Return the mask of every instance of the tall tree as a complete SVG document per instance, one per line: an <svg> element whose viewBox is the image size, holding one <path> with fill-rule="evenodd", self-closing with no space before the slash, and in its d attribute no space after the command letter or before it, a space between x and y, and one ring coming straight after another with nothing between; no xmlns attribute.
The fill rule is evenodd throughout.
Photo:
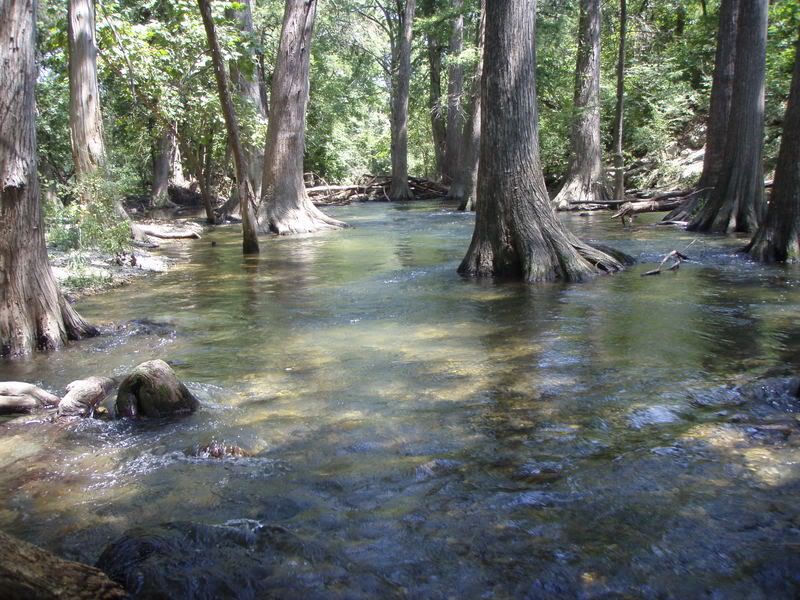
<svg viewBox="0 0 800 600"><path fill-rule="evenodd" d="M615 113L613 132L614 166L614 200L624 200L625 186L624 158L623 151L624 117L624 96L626 47L627 29L627 7L626 0L620 0L619 27L619 41L617 67L616 75L617 79Z"/></svg>
<svg viewBox="0 0 800 600"><path fill-rule="evenodd" d="M68 36L70 105L69 118L73 159L76 178L79 182L88 177L102 176L106 161L106 157L97 70L97 50L95 40L95 11L94 0L68 0ZM114 199L113 208L121 220L130 221L128 216L122 205L121 199ZM140 239L144 237L132 223L131 228L133 236ZM87 202L92 199L84 198Z"/></svg>
<svg viewBox="0 0 800 600"><path fill-rule="evenodd" d="M580 0L580 11L579 34L574 97L574 112L571 136L571 154L569 168L563 185L553 202L559 210L577 209L580 205L606 200L607 194L603 178L603 171L601 158L599 97L600 87L600 33L601 11L600 0Z"/></svg>
<svg viewBox="0 0 800 600"><path fill-rule="evenodd" d="M18 356L40 349L52 349L62 346L68 339L77 339L97 332L75 312L60 293L47 259L37 169L34 89L37 77L35 54L37 0L1 0L0 5L0 99L0 221L0 356Z"/></svg>
<svg viewBox="0 0 800 600"><path fill-rule="evenodd" d="M755 258L764 262L800 261L800 38L796 43L795 60L790 93L784 120L783 131L770 203L766 217L746 250Z"/></svg>
<svg viewBox="0 0 800 600"><path fill-rule="evenodd" d="M763 167L762 160L764 125L764 102L768 0L739 0L732 93L727 124L727 133L717 181L705 204L689 225L690 230L722 233L754 231L760 223L765 208Z"/></svg>
<svg viewBox="0 0 800 600"><path fill-rule="evenodd" d="M95 43L95 13L93 0L69 0L68 7L69 73L70 101L70 121L72 151L76 175L81 176L95 173L105 165L105 149L96 62L97 58L97 51Z"/></svg>
<svg viewBox="0 0 800 600"><path fill-rule="evenodd" d="M278 234L306 233L324 229L344 227L344 223L328 217L312 204L306 192L303 177L303 160L305 148L305 117L308 100L310 48L318 0L286 0L281 34L271 90L272 116L269 122L263 174L262 195L259 218L262 227Z"/></svg>
<svg viewBox="0 0 800 600"><path fill-rule="evenodd" d="M463 0L451 0L455 15L453 19L449 47L447 121L444 177L449 183L455 179L460 165L460 155L463 142L464 117L461 104L464 82L464 69L460 59L463 48L463 31L464 27L463 6Z"/></svg>
<svg viewBox="0 0 800 600"><path fill-rule="evenodd" d="M428 106L430 116L432 139L434 150L435 172L432 176L436 179L442 179L445 166L445 154L447 130L446 113L441 104L442 94L442 64L443 46L438 35L439 27L430 26L424 30L429 75ZM429 18L436 16L439 9L437 0L420 0L418 10L422 17Z"/></svg>
<svg viewBox="0 0 800 600"><path fill-rule="evenodd" d="M706 127L706 137L703 167L697 188L698 193L689 200L666 215L665 220L685 221L692 217L700 206L711 196L711 192L718 184L723 165L723 156L727 138L733 89L737 39L737 27L739 8L739 0L722 0L719 10L719 21L715 59L708 117Z"/></svg>
<svg viewBox="0 0 800 600"><path fill-rule="evenodd" d="M153 163L153 179L151 188L150 205L158 208L166 206L169 202L168 191L172 158L175 152L176 142L174 132L171 126L164 126L159 137Z"/></svg>
<svg viewBox="0 0 800 600"><path fill-rule="evenodd" d="M449 197L459 201L459 211L475 211L475 191L477 187L478 170L480 157L481 109L481 80L482 76L485 29L485 8L486 0L481 0L481 15L478 30L478 60L471 85L468 115L464 130L464 139L463 148L460 155L460 164L455 179L449 188Z"/></svg>
<svg viewBox="0 0 800 600"><path fill-rule="evenodd" d="M460 273L470 276L498 276L518 278L531 282L584 280L598 273L618 271L624 267L617 259L582 242L565 228L556 215L546 191L539 153L538 120L536 92L536 63L535 40L536 0L487 1L484 64L482 82L482 128L476 223L470 247L459 268Z"/></svg>
<svg viewBox="0 0 800 600"><path fill-rule="evenodd" d="M391 115L391 155L392 171L389 195L390 199L399 201L413 199L413 194L408 184L408 112L411 70L411 47L416 0L397 0L397 26L394 32L392 44L392 92Z"/></svg>
<svg viewBox="0 0 800 600"><path fill-rule="evenodd" d="M256 67L254 58L247 54L239 59L231 62L230 70L231 78L239 97L252 108L255 118L266 124L267 117L267 107L262 95L263 84L260 71ZM264 156L264 145L243 140L243 146L248 175L251 185L256 197L260 197L261 191ZM251 40L255 36L252 13L251 0L244 0L238 10L231 10L230 14L237 22L241 34L246 40Z"/></svg>
<svg viewBox="0 0 800 600"><path fill-rule="evenodd" d="M255 210L255 198L248 171L247 159L241 139L238 122L231 97L227 73L216 33L211 7L211 0L198 0L199 6L210 48L217 86L230 145L233 151L239 197L241 206L243 237L243 254L257 254L259 250L254 214Z"/></svg>

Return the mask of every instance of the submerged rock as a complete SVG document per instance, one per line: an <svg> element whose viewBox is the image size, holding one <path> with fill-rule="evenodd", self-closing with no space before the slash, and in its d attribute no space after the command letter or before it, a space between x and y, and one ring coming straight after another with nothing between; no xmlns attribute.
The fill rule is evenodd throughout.
<svg viewBox="0 0 800 600"><path fill-rule="evenodd" d="M124 586L134 598L181 600L192 599L291 597L317 597L328 583L335 587L347 582L348 573L333 565L327 566L333 557L313 543L307 543L284 527L263 524L257 521L243 519L216 525L182 522L167 523L157 527L131 529L105 549L96 563L115 581ZM306 566L313 577L303 573Z"/></svg>
<svg viewBox="0 0 800 600"><path fill-rule="evenodd" d="M116 412L118 417L163 417L178 414L193 412L199 405L198 401L177 377L169 365L160 359L139 364L121 383L116 400Z"/></svg>
<svg viewBox="0 0 800 600"><path fill-rule="evenodd" d="M228 445L215 441L213 441L208 444L194 448L188 454L196 457L221 459L224 458L231 458L251 457L252 453L236 445Z"/></svg>
<svg viewBox="0 0 800 600"><path fill-rule="evenodd" d="M674 423L680 421L680 416L676 410L672 408L664 406L653 406L634 410L628 417L630 427L634 429L641 429L651 426Z"/></svg>
<svg viewBox="0 0 800 600"><path fill-rule="evenodd" d="M113 390L115 383L113 379L102 377L89 377L89 378L72 382L66 387L67 393L58 405L58 416L78 416L85 417L91 415L97 407Z"/></svg>
<svg viewBox="0 0 800 600"><path fill-rule="evenodd" d="M107 600L127 598L126 592L117 584L96 568L76 562L68 561L38 547L0 532L0 545L3 550L0 556L0 597L9 600L47 600L61 598L95 600Z"/></svg>

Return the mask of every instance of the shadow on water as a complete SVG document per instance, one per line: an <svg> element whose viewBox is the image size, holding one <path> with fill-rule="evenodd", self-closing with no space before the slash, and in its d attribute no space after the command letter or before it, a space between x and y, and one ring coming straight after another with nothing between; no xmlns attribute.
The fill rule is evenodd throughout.
<svg viewBox="0 0 800 600"><path fill-rule="evenodd" d="M0 442L0 485L5 497L0 527L72 558L94 563L108 543L137 527L120 549L154 548L151 562L137 566L157 588L172 584L171 597L236 596L371 597L690 598L792 598L799 592L800 511L797 507L800 403L777 388L746 394L723 386L771 376L796 374L800 345L800 271L757 266L734 254L734 243L720 238L697 244L697 261L663 277L639 277L648 266L583 285L535 287L462 280L454 271L469 242L472 218L431 204L344 207L333 211L357 227L333 234L266 240L258 260L242 260L236 232L218 231L192 247L190 264L158 279L84 301L80 310L96 320L122 321L143 316L170 323L175 335L148 334L89 341L52 356L0 367L4 378L36 380L55 390L85 374L119 374L146 358L170 358L204 406L187 419L155 423L4 424ZM616 224L570 218L583 236L611 242L648 263L694 238L644 225L624 232ZM213 440L246 448L250 456L213 459L196 452ZM161 579L167 565L177 577Z"/></svg>

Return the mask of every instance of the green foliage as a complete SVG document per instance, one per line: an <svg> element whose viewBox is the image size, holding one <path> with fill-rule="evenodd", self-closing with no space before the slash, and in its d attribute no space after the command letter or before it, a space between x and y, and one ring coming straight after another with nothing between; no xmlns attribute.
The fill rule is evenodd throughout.
<svg viewBox="0 0 800 600"><path fill-rule="evenodd" d="M130 226L115 213L113 202L124 193L125 176L116 179L97 177L84 179L80 183L57 186L61 197L72 199L66 206L55 199L45 203L45 214L48 244L59 250L95 249L114 254L123 252L130 247Z"/></svg>

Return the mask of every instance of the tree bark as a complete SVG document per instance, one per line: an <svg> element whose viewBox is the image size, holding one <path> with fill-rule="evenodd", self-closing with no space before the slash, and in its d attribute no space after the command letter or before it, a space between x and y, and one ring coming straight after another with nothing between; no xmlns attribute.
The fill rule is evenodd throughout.
<svg viewBox="0 0 800 600"><path fill-rule="evenodd" d="M449 194L452 198L460 200L459 211L475 211L475 196L480 158L481 116L481 84L483 64L486 0L482 0L478 37L478 61L471 87L470 108L464 130L464 146L461 156L461 163L456 178L450 188Z"/></svg>
<svg viewBox="0 0 800 600"><path fill-rule="evenodd" d="M103 128L99 88L97 76L97 50L95 40L95 9L93 0L68 0L68 36L70 107L69 118L75 175L77 180L101 174L105 166L106 155L103 134ZM113 199L113 209L120 219L130 224L133 237L141 240L144 236L131 221L122 204L121 199ZM84 198L83 201L90 202L91 198Z"/></svg>
<svg viewBox="0 0 800 600"><path fill-rule="evenodd" d="M105 166L105 150L103 138L103 128L96 63L97 53L95 42L95 13L93 0L68 0L69 77L70 99L70 120L72 152L76 174L81 176L95 173Z"/></svg>
<svg viewBox="0 0 800 600"><path fill-rule="evenodd" d="M800 39L798 39L790 94L785 115L783 130L771 198L766 218L745 250L758 260L765 262L795 262L800 260Z"/></svg>
<svg viewBox="0 0 800 600"><path fill-rule="evenodd" d="M188 184L184 174L180 145L173 135L173 142L170 157L169 180L170 184L181 187L184 187ZM174 125L174 131L177 132L177 122Z"/></svg>
<svg viewBox="0 0 800 600"><path fill-rule="evenodd" d="M254 216L255 208L255 198L248 168L251 157L246 156L240 135L240 131L229 89L228 79L218 40L211 10L211 0L198 0L199 7L210 47L220 101L227 130L230 145L233 151L242 219L243 241L243 254L259 254L259 246Z"/></svg>
<svg viewBox="0 0 800 600"><path fill-rule="evenodd" d="M58 348L68 340L96 334L96 330L80 317L61 295L48 262L40 200L37 161L34 90L37 73L35 54L36 0L18 0L13 2L3 1L0 6L0 141L0 224L0 356L19 356L33 351Z"/></svg>
<svg viewBox="0 0 800 600"><path fill-rule="evenodd" d="M463 0L451 0L453 10L457 13L453 21L449 47L448 86L448 100L444 178L446 182L455 181L460 165L460 157L463 141L464 117L461 104L464 84L464 69L460 62L460 55L463 50L463 30L464 20L462 12L463 6Z"/></svg>
<svg viewBox="0 0 800 600"><path fill-rule="evenodd" d="M703 168L697 188L709 190L696 196L664 217L664 221L688 221L696 214L698 208L707 201L718 184L723 165L723 155L726 145L733 89L737 39L737 27L739 8L739 0L722 0L719 11L719 21L715 61L706 131L706 138Z"/></svg>
<svg viewBox="0 0 800 600"><path fill-rule="evenodd" d="M602 272L614 272L624 268L618 260L580 241L561 224L547 195L539 154L535 45L536 0L507 0L503 2L487 2L484 65L482 81L482 128L476 223L470 247L459 269L463 275L479 277L495 276L522 279L528 282L563 281L580 281Z"/></svg>
<svg viewBox="0 0 800 600"><path fill-rule="evenodd" d="M738 15L733 87L725 143L718 180L706 203L687 228L693 231L724 233L738 232L753 232L758 226L765 211L763 166L762 159L764 124L764 97L768 0L740 0Z"/></svg>
<svg viewBox="0 0 800 600"><path fill-rule="evenodd" d="M308 100L310 49L317 4L317 0L286 0L283 23L271 91L272 115L269 122L263 176L262 198L259 214L260 227L281 235L310 232L346 226L341 222L326 216L310 202L306 192L303 177L303 161L305 146L305 117Z"/></svg>
<svg viewBox="0 0 800 600"><path fill-rule="evenodd" d="M402 14L397 14L400 22L393 52L393 80L391 122L391 148L392 178L389 194L390 200L399 201L414 199L413 193L408 184L408 111L411 69L411 55L412 29L415 10L415 0L405 0Z"/></svg>
<svg viewBox="0 0 800 600"><path fill-rule="evenodd" d="M627 25L627 7L626 0L620 0L619 29L619 39L618 58L616 74L617 81L616 86L616 96L615 115L613 131L614 165L614 199L619 200L624 200L625 190L625 180L623 146L624 122L624 92Z"/></svg>
<svg viewBox="0 0 800 600"><path fill-rule="evenodd" d="M174 151L175 141L174 134L171 127L164 127L159 137L157 153L153 162L153 179L151 188L150 205L157 208L162 208L169 204L168 190L170 179L170 170L171 162Z"/></svg>
<svg viewBox="0 0 800 600"><path fill-rule="evenodd" d="M574 112L571 136L571 155L569 168L562 188L555 198L554 203L558 210L576 210L583 204L607 200L607 190L604 182L601 156L599 99L600 87L600 31L601 13L600 0L580 0L580 18L574 101Z"/></svg>
<svg viewBox="0 0 800 600"><path fill-rule="evenodd" d="M239 61L232 61L230 67L231 79L240 98L251 106L257 119L265 124L268 116L268 111L261 92L263 84L260 71L254 61L248 55L239 59L251 63L249 68L243 69ZM252 143L248 141L253 136L246 136L242 143L248 178L255 197L260 199L264 159L264 144ZM250 38L255 37L252 14L251 0L243 0L241 10L229 10L230 14L238 23L240 32L246 37Z"/></svg>

